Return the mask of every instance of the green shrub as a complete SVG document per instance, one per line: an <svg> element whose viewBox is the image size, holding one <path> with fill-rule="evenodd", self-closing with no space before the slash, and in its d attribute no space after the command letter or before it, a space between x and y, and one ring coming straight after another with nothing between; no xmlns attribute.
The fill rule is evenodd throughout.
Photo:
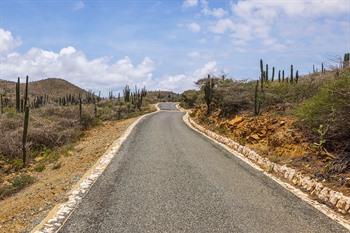
<svg viewBox="0 0 350 233"><path fill-rule="evenodd" d="M28 186L33 183L34 183L35 180L34 177L31 176L26 174L22 174L17 176L11 181L13 187L15 187L17 191L18 190L23 189L23 188Z"/></svg>
<svg viewBox="0 0 350 233"><path fill-rule="evenodd" d="M299 125L306 127L315 138L314 139L319 141L316 128L317 129L322 125L328 128L327 133L324 137L325 148L331 151L336 150L339 157L348 156L350 159L350 123L349 119L350 107L350 71L347 72L342 72L338 78L330 79L326 81L317 94L307 100L295 109L295 114L300 120Z"/></svg>
<svg viewBox="0 0 350 233"><path fill-rule="evenodd" d="M37 164L34 168L35 171L37 172L41 172L45 170L45 165L40 163L41 164Z"/></svg>

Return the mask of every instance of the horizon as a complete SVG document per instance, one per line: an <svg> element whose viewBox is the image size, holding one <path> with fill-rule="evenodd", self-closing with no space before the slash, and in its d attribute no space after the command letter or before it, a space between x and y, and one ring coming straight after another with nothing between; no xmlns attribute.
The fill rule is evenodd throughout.
<svg viewBox="0 0 350 233"><path fill-rule="evenodd" d="M0 79L14 81L19 77L29 76L32 81L48 78L58 78L66 80L87 90L107 92L111 91L120 92L125 85L145 87L151 90L169 90L177 93L195 87L195 81L209 74L219 75L226 74L231 78L253 80L259 77L259 58L271 66L288 71L291 63L302 75L312 71L312 66L320 67L322 62L327 66L334 64L334 60L350 50L350 7L350 1L343 0L325 1L308 0L288 1L268 1L250 0L226 1L186 0L184 1L135 1L131 2L87 1L56 1L32 3L28 1L1 1L0 6Z"/></svg>

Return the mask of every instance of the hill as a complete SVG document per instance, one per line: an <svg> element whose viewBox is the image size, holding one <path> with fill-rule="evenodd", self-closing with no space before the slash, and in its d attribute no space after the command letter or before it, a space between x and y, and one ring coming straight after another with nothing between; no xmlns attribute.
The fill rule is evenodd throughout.
<svg viewBox="0 0 350 233"><path fill-rule="evenodd" d="M29 83L29 96L39 96L46 95L59 97L60 96L64 96L68 94L79 93L83 94L88 92L83 89L63 79L54 78L42 79L44 80L34 81ZM5 90L6 95L11 96L15 95L15 90L16 82L9 81L0 79L0 89ZM25 86L23 78L21 81L21 93L23 93Z"/></svg>

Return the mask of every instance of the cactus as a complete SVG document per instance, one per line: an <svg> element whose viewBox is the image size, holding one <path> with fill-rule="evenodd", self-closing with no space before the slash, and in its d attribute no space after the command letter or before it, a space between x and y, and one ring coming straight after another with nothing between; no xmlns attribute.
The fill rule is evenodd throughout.
<svg viewBox="0 0 350 233"><path fill-rule="evenodd" d="M80 92L79 94L79 119L81 125L82 123L82 100Z"/></svg>
<svg viewBox="0 0 350 233"><path fill-rule="evenodd" d="M343 68L349 67L350 65L350 53L345 53L344 56L343 64Z"/></svg>
<svg viewBox="0 0 350 233"><path fill-rule="evenodd" d="M314 64L313 67L313 73L316 73L315 66Z"/></svg>
<svg viewBox="0 0 350 233"><path fill-rule="evenodd" d="M260 75L262 80L265 80L264 73L263 65L263 61L264 60L260 59L260 69L261 75Z"/></svg>
<svg viewBox="0 0 350 233"><path fill-rule="evenodd" d="M268 64L266 64L265 78L266 82L270 81L269 80L268 66Z"/></svg>
<svg viewBox="0 0 350 233"><path fill-rule="evenodd" d="M294 79L293 69L293 65L291 65L290 72L290 82L293 83Z"/></svg>
<svg viewBox="0 0 350 233"><path fill-rule="evenodd" d="M29 109L27 101L28 97L28 76L26 76L26 83L24 97L25 98L24 103L24 113L25 111L24 120L23 130L22 145L22 155L23 165L27 164L26 163L27 155L27 151L26 147L28 130L29 118Z"/></svg>
<svg viewBox="0 0 350 233"><path fill-rule="evenodd" d="M323 61L321 64L321 73L324 73L325 72L324 67Z"/></svg>
<svg viewBox="0 0 350 233"><path fill-rule="evenodd" d="M211 111L211 104L213 96L213 92L214 84L209 74L208 77L205 83L204 88L204 96L207 107L207 115L209 115Z"/></svg>
<svg viewBox="0 0 350 233"><path fill-rule="evenodd" d="M285 74L283 69L282 71L282 82L286 81L285 80Z"/></svg>
<svg viewBox="0 0 350 233"><path fill-rule="evenodd" d="M295 77L295 82L298 83L299 78L299 74L297 69Z"/></svg>
<svg viewBox="0 0 350 233"><path fill-rule="evenodd" d="M278 82L281 82L281 71L279 69L278 74Z"/></svg>
<svg viewBox="0 0 350 233"><path fill-rule="evenodd" d="M129 102L130 100L130 89L128 85L126 85L123 91L124 98L124 102Z"/></svg>
<svg viewBox="0 0 350 233"><path fill-rule="evenodd" d="M259 80L256 81L254 100L254 113L255 115L259 115L260 111L261 102L259 101L258 92Z"/></svg>
<svg viewBox="0 0 350 233"><path fill-rule="evenodd" d="M3 114L3 109L4 105L3 98L3 94L0 94L0 114Z"/></svg>
<svg viewBox="0 0 350 233"><path fill-rule="evenodd" d="M272 74L271 81L273 82L274 81L275 71L275 67L272 67Z"/></svg>
<svg viewBox="0 0 350 233"><path fill-rule="evenodd" d="M96 99L95 95L93 95L94 97L93 96L94 110L94 115L96 119L98 117L97 104L97 97Z"/></svg>
<svg viewBox="0 0 350 233"><path fill-rule="evenodd" d="M20 78L18 77L16 85L16 111L19 112L20 112Z"/></svg>
<svg viewBox="0 0 350 233"><path fill-rule="evenodd" d="M25 106L24 123L23 128L22 145L22 157L23 165L27 164L26 163L27 157L27 150L26 146L27 140L28 129L29 121L29 107L27 106Z"/></svg>

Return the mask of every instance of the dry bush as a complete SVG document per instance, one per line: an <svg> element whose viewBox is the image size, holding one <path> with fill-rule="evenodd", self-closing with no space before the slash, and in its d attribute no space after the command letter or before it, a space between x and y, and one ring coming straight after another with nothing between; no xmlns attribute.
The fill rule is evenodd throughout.
<svg viewBox="0 0 350 233"><path fill-rule="evenodd" d="M33 151L38 151L47 148L54 148L72 142L77 139L80 134L81 134L79 122L76 115L78 113L73 108L57 107L48 106L37 110L32 110L30 113L30 123L28 135L28 147ZM23 125L23 115L19 113L9 113L3 115L0 119L0 129L1 133L0 138L0 154L10 159L20 158L22 152L21 152ZM86 123L88 126L90 123Z"/></svg>

